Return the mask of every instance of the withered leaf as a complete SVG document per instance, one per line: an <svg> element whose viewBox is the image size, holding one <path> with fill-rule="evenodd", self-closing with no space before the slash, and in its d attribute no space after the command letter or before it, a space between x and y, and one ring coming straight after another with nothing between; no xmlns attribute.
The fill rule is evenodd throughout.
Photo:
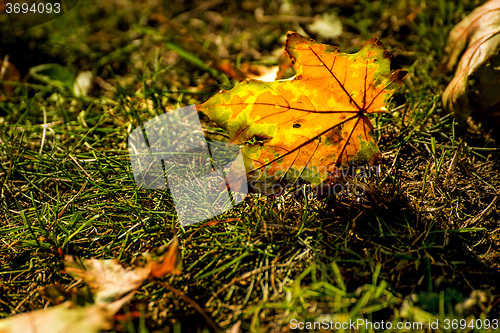
<svg viewBox="0 0 500 333"><path fill-rule="evenodd" d="M472 116L482 121L487 126L496 129L500 124L500 65L500 0L491 0L478 7L452 29L449 36L446 48L447 54L444 65L447 70L451 70L458 63L455 75L445 90L442 97L444 107L455 115L460 124L465 125L468 117Z"/></svg>
<svg viewBox="0 0 500 333"><path fill-rule="evenodd" d="M0 333L15 333L19 332L28 333L41 333L64 332L87 333L100 332L111 328L113 312L101 305L95 305L84 307L76 307L70 302L66 302L61 304L47 309L43 309L14 316L0 321Z"/></svg>
<svg viewBox="0 0 500 333"><path fill-rule="evenodd" d="M178 241L175 237L164 255L156 259L152 259L150 255L146 256L147 260L145 266L141 267L136 267L124 268L120 262L116 259L103 260L95 259L75 259L70 256L66 256L65 267L66 272L74 278L83 280L89 287L94 298L95 304L107 304L128 293L139 288L146 279L151 278L160 278L167 274L180 274L182 264L180 254L178 247Z"/></svg>
<svg viewBox="0 0 500 333"><path fill-rule="evenodd" d="M145 280L149 277L150 267L136 267L132 269L125 269L118 260L114 259L107 260L91 259L85 259L75 260L71 257L67 255L65 263L65 269L68 274L77 279L80 278L88 285L93 295L96 304L106 304L127 293L140 287Z"/></svg>

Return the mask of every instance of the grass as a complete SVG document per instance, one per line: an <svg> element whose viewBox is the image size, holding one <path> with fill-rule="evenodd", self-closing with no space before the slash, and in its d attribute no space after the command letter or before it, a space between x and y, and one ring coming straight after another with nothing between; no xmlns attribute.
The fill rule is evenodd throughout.
<svg viewBox="0 0 500 333"><path fill-rule="evenodd" d="M169 191L140 189L135 185L128 157L127 137L131 130L169 109L202 102L220 89L235 85L235 81L209 66L219 57L227 56L235 63L274 58L271 51L280 47L287 30L299 30L305 26L273 14L286 9L284 4L269 1L224 5L214 2L208 9L182 14L194 8L180 3L141 2L126 4L114 0L103 5L93 1L79 6L61 18L13 37L2 23L0 49L20 71L24 80L8 84L16 88L10 96L0 96L0 318L56 304L60 300L49 293L55 283L70 296L75 282L61 271L61 252L82 257L115 258L132 265L143 252L168 244L175 234L179 237L184 265L183 274L145 283L125 312L124 321L116 321L113 330L122 332L187 331L211 331L214 327L182 295L188 296L223 330L239 326L243 331L265 332L292 329L292 322L350 321L363 318L375 322L440 322L439 332L484 332L492 330L445 328L445 319L499 318L499 267L498 191L500 187L498 142L482 129L472 132L459 128L451 116L441 109L440 96L452 75L437 71L449 29L479 3L472 1L340 1L336 7L319 1L303 6L291 2L292 14L308 18L325 11L335 11L344 25L344 35L328 42L354 53L366 39L376 36L394 53L393 69L406 68L409 73L402 88L394 98L392 112L372 118L384 160L381 177L368 180L363 200L345 196L310 199L305 194L278 199L254 195L222 216L184 228L178 222ZM75 97L70 89L54 87L26 76L32 66L52 62L59 63L72 72L91 71L96 79L88 97ZM253 12L262 7L269 20L257 23ZM357 332L376 332L365 327ZM406 332L425 332L413 327ZM175 22L188 28L180 31Z"/></svg>

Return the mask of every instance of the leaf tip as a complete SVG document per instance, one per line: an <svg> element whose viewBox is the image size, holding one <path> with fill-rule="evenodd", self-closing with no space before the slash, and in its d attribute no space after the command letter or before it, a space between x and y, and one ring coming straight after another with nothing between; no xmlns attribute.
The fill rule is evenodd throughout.
<svg viewBox="0 0 500 333"><path fill-rule="evenodd" d="M374 37L370 39L364 43L362 47L365 47L367 45L383 46L382 42L378 39L378 38Z"/></svg>
<svg viewBox="0 0 500 333"><path fill-rule="evenodd" d="M383 57L390 60L392 57L392 53L385 48L383 44L378 38L375 37L370 39L364 43L361 49L363 49L366 47L370 47L377 48L383 51Z"/></svg>
<svg viewBox="0 0 500 333"><path fill-rule="evenodd" d="M287 33L285 45L285 50L287 50L291 42L292 43L297 43L301 42L308 43L314 43L316 42L312 39L301 35L293 31L288 31Z"/></svg>

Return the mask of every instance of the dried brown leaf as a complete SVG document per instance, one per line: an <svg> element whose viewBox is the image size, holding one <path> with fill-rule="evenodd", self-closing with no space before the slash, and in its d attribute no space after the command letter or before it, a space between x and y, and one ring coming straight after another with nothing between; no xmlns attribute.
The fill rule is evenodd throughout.
<svg viewBox="0 0 500 333"><path fill-rule="evenodd" d="M57 332L86 333L99 332L111 328L113 313L105 307L100 305L96 305L84 307L75 307L70 301L47 309L39 310L14 316L0 321L0 333L50 333Z"/></svg>
<svg viewBox="0 0 500 333"><path fill-rule="evenodd" d="M94 298L96 304L106 304L117 299L123 295L140 287L144 281L151 277L154 278L160 278L167 274L180 274L182 265L182 262L178 246L178 239L174 238L168 249L168 252L158 258L154 259L148 254L146 264L142 267L134 267L124 268L118 260L114 259L107 260L91 259L76 259L70 256L66 256L65 267L66 272L74 278L83 280L89 287Z"/></svg>
<svg viewBox="0 0 500 333"><path fill-rule="evenodd" d="M446 69L451 70L459 60L458 66L454 77L447 87L442 97L444 107L455 114L459 121L464 125L469 115L473 115L488 124L500 125L500 0L491 0L470 13L466 18L454 27L449 36L447 47L448 57L445 61Z"/></svg>
<svg viewBox="0 0 500 333"><path fill-rule="evenodd" d="M66 256L65 268L66 272L74 278L83 280L89 287L93 295L96 304L106 304L131 291L140 287L143 282L149 277L150 270L149 266L145 267L138 267L125 269L118 260L114 259L109 260L87 259L74 260L71 256Z"/></svg>
<svg viewBox="0 0 500 333"><path fill-rule="evenodd" d="M20 82L20 76L19 72L15 66L8 60L10 58L7 56L2 60L0 57L0 81L7 81ZM8 97L12 96L15 86L5 83L0 85L0 100L2 100L2 94Z"/></svg>

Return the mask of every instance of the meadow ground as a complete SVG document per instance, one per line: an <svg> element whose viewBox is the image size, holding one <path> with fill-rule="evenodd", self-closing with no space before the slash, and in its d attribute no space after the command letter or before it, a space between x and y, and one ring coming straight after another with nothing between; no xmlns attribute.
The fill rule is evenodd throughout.
<svg viewBox="0 0 500 333"><path fill-rule="evenodd" d="M278 1L205 2L89 0L60 18L21 33L10 32L7 15L0 15L0 56L8 58L19 69L21 81L0 83L0 213L0 318L49 306L62 300L46 291L56 283L64 298L71 298L75 282L62 271L62 253L88 258L116 258L131 265L142 253L168 243L177 235L182 253L183 274L145 283L116 322L114 332L207 331L240 327L245 332L293 331L291 319L300 322L357 320L407 322L452 319L499 318L500 238L498 199L500 184L500 159L498 141L479 126L473 130L459 128L441 105L440 96L453 74L440 71L448 31L481 1L384 1L340 0L300 2ZM287 30L304 33L321 42L338 45L343 52L357 52L366 40L377 36L393 54L392 67L409 71L402 87L394 96L390 112L371 117L383 159L381 176L366 180L366 195L360 200L348 195L312 199L298 195L282 199L253 195L233 209L205 223L182 227L178 222L169 191L140 189L135 185L128 157L127 137L132 129L170 109L203 102L220 89L229 89L238 82L215 68L222 58L238 65L256 62L276 66ZM70 88L39 81L29 74L30 68L45 63L59 63L68 73L93 72L93 85L87 96L75 97ZM343 34L332 38L320 37L309 28L314 16L334 13L342 25ZM439 332L488 331L441 328ZM373 332L365 327L358 332Z"/></svg>

